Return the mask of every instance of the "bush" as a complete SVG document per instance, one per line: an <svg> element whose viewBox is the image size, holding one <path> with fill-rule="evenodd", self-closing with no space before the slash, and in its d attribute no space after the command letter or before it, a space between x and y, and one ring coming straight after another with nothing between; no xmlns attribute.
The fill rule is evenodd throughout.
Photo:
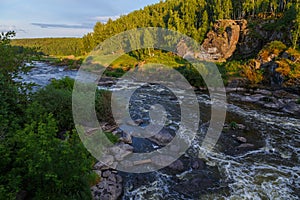
<svg viewBox="0 0 300 200"><path fill-rule="evenodd" d="M52 113L54 118L57 120L58 124L59 131L73 130L74 126L72 111L72 90L74 82L71 78L67 77L61 80L53 80L51 84L42 89L35 94L32 99L35 102L31 104L31 108L27 111L27 116L36 120L39 118L42 113Z"/></svg>
<svg viewBox="0 0 300 200"><path fill-rule="evenodd" d="M96 93L95 107L96 111L97 118L100 122L104 122L108 123L113 124L115 123L113 117L111 107L111 92L102 90L97 90Z"/></svg>
<svg viewBox="0 0 300 200"><path fill-rule="evenodd" d="M262 59L263 62L268 62L270 61L269 58L273 59L273 58L277 57L283 52L287 49L287 46L280 41L273 41L271 42L263 47L263 48L259 53L258 55L260 59Z"/></svg>
<svg viewBox="0 0 300 200"><path fill-rule="evenodd" d="M22 177L22 181L20 183L20 188L23 190L28 191L30 197L36 199L91 199L91 194L89 190L88 174L89 174L91 164L93 161L81 143L76 133L72 133L66 140L63 140L56 138L57 129L56 122L51 115L38 122L33 122L25 127L25 129L17 132L15 138L18 149L15 161L14 162L14 170L11 171L12 175L16 177Z"/></svg>

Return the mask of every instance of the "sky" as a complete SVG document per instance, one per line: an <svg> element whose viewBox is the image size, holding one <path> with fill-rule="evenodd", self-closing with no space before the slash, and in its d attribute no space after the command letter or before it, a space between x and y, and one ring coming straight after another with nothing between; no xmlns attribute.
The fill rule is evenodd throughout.
<svg viewBox="0 0 300 200"><path fill-rule="evenodd" d="M85 34L92 31L94 26L97 21L106 22L109 18L116 19L118 16L123 15L142 8L147 5L153 4L159 2L159 0L0 0L0 32L6 32L13 29L16 33L16 38L29 38L52 37L81 37Z"/></svg>

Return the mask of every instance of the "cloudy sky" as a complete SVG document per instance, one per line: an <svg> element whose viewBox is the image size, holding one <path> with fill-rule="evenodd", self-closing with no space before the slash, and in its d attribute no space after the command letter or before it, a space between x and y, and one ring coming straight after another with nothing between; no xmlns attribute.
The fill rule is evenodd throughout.
<svg viewBox="0 0 300 200"><path fill-rule="evenodd" d="M147 5L159 2L159 0L45 0L47 1L39 0L1 0L0 11L0 32L5 32L9 30L15 30L17 34L17 38L53 37L81 37L86 33L91 32L95 23L99 21L105 22L109 18L115 19L120 15L142 8Z"/></svg>

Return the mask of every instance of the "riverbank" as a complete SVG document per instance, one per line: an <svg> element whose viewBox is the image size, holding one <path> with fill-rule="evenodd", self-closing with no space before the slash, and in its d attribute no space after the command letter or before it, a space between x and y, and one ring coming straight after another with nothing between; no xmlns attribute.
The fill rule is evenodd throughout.
<svg viewBox="0 0 300 200"><path fill-rule="evenodd" d="M78 70L80 67L82 63L85 58L84 56L77 57L73 56L40 56L36 57L36 56L31 59L34 61L43 62L53 66L56 66L65 67L65 70Z"/></svg>

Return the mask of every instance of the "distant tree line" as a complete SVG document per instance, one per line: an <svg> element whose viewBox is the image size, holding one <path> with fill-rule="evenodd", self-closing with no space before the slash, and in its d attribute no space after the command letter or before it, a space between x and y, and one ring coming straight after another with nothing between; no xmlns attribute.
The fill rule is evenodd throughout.
<svg viewBox="0 0 300 200"><path fill-rule="evenodd" d="M85 53L83 47L82 38L36 38L32 39L13 39L11 43L13 46L28 47L36 49L36 51L41 53L45 55L66 56L70 55L79 56L84 54Z"/></svg>

